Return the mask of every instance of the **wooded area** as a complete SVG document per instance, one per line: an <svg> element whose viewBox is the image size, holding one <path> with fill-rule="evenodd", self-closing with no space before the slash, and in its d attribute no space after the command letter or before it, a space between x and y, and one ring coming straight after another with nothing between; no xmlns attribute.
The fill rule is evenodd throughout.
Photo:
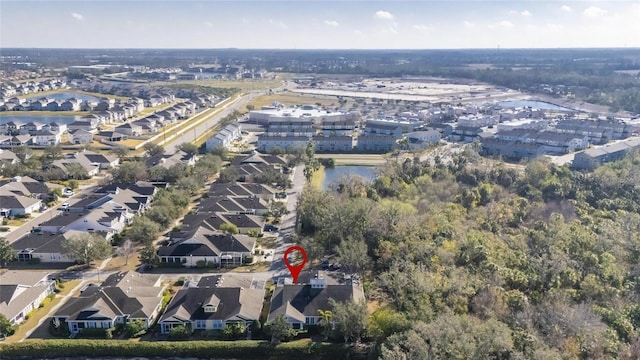
<svg viewBox="0 0 640 360"><path fill-rule="evenodd" d="M382 359L635 359L640 352L640 307L639 303L640 277L640 196L636 185L640 176L640 156L636 154L622 161L604 166L593 173L581 173L540 160L529 163L523 172L498 164L491 166L477 164L478 156L470 150L458 155L448 165L438 160L435 165L410 159L382 167L375 183L367 184L356 178L347 179L331 193L307 187L301 196L298 207L302 244L311 258L336 257L346 269L363 273L365 291L372 302L380 305L368 319L367 335L378 343L377 351Z"/></svg>

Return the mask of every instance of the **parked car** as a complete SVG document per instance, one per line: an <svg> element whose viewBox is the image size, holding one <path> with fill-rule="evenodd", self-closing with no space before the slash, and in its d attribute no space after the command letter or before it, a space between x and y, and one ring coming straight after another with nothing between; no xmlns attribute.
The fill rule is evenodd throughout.
<svg viewBox="0 0 640 360"><path fill-rule="evenodd" d="M271 232L275 232L279 230L279 228L271 224L266 224L264 227L264 231Z"/></svg>
<svg viewBox="0 0 640 360"><path fill-rule="evenodd" d="M62 195L65 196L72 196L74 195L74 191L72 189L68 188L64 188L62 191Z"/></svg>
<svg viewBox="0 0 640 360"><path fill-rule="evenodd" d="M65 202L61 204L61 207L65 209L69 207L70 206L69 202Z"/></svg>

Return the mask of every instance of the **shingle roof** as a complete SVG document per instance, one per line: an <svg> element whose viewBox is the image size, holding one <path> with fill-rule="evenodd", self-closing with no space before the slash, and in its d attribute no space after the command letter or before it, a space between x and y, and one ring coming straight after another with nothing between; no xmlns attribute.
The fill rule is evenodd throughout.
<svg viewBox="0 0 640 360"><path fill-rule="evenodd" d="M358 302L364 299L362 289L354 285L327 285L323 288L312 288L311 285L285 285L275 289L272 297L268 320L269 321L281 315L285 315L295 319L301 322L305 322L305 316L318 316L318 310L329 310L330 306L328 300L331 298L338 302L352 301Z"/></svg>
<svg viewBox="0 0 640 360"><path fill-rule="evenodd" d="M179 290L172 299L160 321L165 321L173 319L188 320L212 320L235 321L249 321L259 319L263 303L264 289L250 289L235 287L233 288L190 288ZM214 303L217 307L216 312L205 312L203 306L209 303Z"/></svg>

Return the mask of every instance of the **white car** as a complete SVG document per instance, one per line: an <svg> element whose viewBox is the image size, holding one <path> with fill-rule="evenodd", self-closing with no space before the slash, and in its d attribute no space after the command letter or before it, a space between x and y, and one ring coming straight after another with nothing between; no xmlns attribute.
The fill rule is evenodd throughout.
<svg viewBox="0 0 640 360"><path fill-rule="evenodd" d="M62 194L65 196L73 196L74 194L73 190L69 188L65 188L62 190Z"/></svg>
<svg viewBox="0 0 640 360"><path fill-rule="evenodd" d="M70 206L69 202L65 202L61 204L61 207L64 208L68 208Z"/></svg>

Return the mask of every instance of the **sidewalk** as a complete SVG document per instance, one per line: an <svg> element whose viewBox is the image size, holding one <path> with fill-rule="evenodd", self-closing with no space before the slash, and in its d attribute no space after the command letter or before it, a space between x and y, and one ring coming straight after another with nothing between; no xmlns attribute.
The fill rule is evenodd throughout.
<svg viewBox="0 0 640 360"><path fill-rule="evenodd" d="M22 342L29 338L33 332L41 326L44 322L49 320L53 316L57 310L63 306L68 300L71 297L75 294L91 280L83 280L76 286L66 295L62 298L60 302L50 309L48 313L40 319L37 325L27 331L24 338L21 339L17 342ZM109 262L112 258L111 256L103 261L97 269L100 270L104 269Z"/></svg>

